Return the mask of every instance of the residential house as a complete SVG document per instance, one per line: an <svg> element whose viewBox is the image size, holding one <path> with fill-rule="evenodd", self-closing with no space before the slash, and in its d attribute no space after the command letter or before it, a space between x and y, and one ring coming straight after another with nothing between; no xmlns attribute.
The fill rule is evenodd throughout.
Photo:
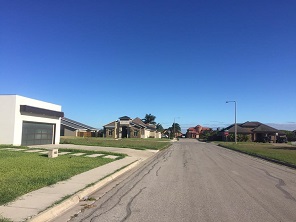
<svg viewBox="0 0 296 222"><path fill-rule="evenodd" d="M86 137L97 137L99 129L84 124L67 118L63 117L61 119L61 128L60 135L63 136Z"/></svg>
<svg viewBox="0 0 296 222"><path fill-rule="evenodd" d="M146 124L139 118L132 119L128 116L124 116L119 118L119 120L114 121L103 126L104 128L104 133L105 137L110 138L161 138L161 133L156 131L156 126L152 124Z"/></svg>
<svg viewBox="0 0 296 222"><path fill-rule="evenodd" d="M244 123L238 123L237 126L237 134L244 135L248 137L250 141L259 142L265 142L267 141L276 142L278 137L280 133L280 131L274 128L262 123L255 121L251 122L248 121ZM222 135L224 140L227 140L228 135L231 134L235 134L235 125L233 124L229 126L222 130Z"/></svg>
<svg viewBox="0 0 296 222"><path fill-rule="evenodd" d="M210 130L212 129L207 127L203 127L200 125L196 125L198 126L188 128L186 134L186 138L199 138L200 134L204 132L205 131Z"/></svg>
<svg viewBox="0 0 296 222"><path fill-rule="evenodd" d="M61 110L61 106L54 104L21 96L17 95L0 95L1 112L0 119L0 144L25 145L23 146L49 144L59 144L60 138L60 126L61 118L64 114Z"/></svg>

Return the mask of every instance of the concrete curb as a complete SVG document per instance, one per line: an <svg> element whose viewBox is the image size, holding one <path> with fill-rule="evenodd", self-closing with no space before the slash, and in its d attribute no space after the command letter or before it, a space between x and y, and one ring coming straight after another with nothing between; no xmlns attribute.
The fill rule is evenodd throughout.
<svg viewBox="0 0 296 222"><path fill-rule="evenodd" d="M119 176L133 168L139 164L140 162L141 161L137 160L136 161L126 166L122 169L118 171L117 171L103 179L93 185L82 190L75 194L58 204L42 212L28 220L30 222L45 222L49 221L53 219L61 214L74 206L80 202L80 200L94 192Z"/></svg>

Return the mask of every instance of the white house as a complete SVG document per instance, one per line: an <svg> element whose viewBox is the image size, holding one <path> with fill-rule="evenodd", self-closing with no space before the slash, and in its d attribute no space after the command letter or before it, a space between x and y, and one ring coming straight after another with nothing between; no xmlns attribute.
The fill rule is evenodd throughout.
<svg viewBox="0 0 296 222"><path fill-rule="evenodd" d="M61 106L17 95L0 95L0 144L25 145L59 144L60 138L60 132L61 118L64 114L61 110Z"/></svg>

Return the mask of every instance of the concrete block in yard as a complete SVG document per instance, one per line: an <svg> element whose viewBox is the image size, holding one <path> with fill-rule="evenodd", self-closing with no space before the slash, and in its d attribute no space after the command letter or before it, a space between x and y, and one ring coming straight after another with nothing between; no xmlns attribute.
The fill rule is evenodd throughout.
<svg viewBox="0 0 296 222"><path fill-rule="evenodd" d="M50 149L48 152L48 156L49 158L53 158L58 157L58 149L54 148L55 149Z"/></svg>
<svg viewBox="0 0 296 222"><path fill-rule="evenodd" d="M104 158L114 159L118 158L118 156L108 155L103 157Z"/></svg>

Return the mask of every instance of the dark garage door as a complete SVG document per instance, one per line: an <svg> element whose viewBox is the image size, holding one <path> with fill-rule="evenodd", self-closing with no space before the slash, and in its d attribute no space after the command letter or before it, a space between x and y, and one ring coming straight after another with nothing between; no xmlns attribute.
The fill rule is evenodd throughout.
<svg viewBox="0 0 296 222"><path fill-rule="evenodd" d="M22 145L26 146L31 145L51 144L53 143L54 135L54 124L41 123L29 122L23 122L22 131Z"/></svg>

